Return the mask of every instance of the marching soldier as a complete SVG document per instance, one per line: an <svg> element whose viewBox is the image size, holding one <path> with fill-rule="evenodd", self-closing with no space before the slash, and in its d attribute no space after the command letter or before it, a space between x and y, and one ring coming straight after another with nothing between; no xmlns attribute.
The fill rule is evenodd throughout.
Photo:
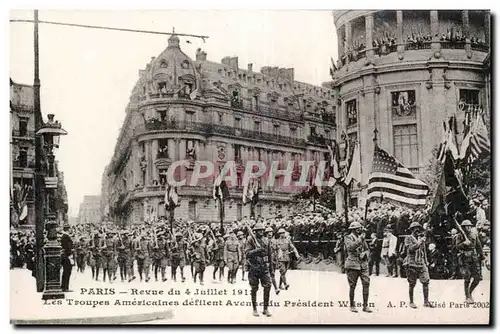
<svg viewBox="0 0 500 334"><path fill-rule="evenodd" d="M104 245L104 240L103 240L98 232L97 231L94 235L94 240L93 238L90 257L90 265L92 269L93 279L94 277L96 281L99 281L99 276L100 268L103 267L103 259L102 252Z"/></svg>
<svg viewBox="0 0 500 334"><path fill-rule="evenodd" d="M275 272L278 267L278 246L274 237L274 232L273 228L269 226L265 230L266 237L267 237L271 245L271 250L272 254L271 258L272 260L269 264L270 274L271 278L271 282L274 288L276 294L279 295L280 289L277 284L275 277Z"/></svg>
<svg viewBox="0 0 500 334"><path fill-rule="evenodd" d="M181 274L181 281L185 283L184 269L186 258L187 245L184 239L182 234L179 232L175 234L175 238L171 246L171 275L173 280L176 281L176 275L178 266Z"/></svg>
<svg viewBox="0 0 500 334"><path fill-rule="evenodd" d="M406 257L404 261L404 266L406 267L407 279L409 283L410 308L418 308L414 302L414 288L418 278L422 284L424 300L424 307L428 307L432 308L434 306L428 301L429 289L429 283L430 279L428 271L425 238L422 234L423 228L417 221L410 224L410 234L405 239Z"/></svg>
<svg viewBox="0 0 500 334"><path fill-rule="evenodd" d="M259 316L257 309L257 293L260 282L264 290L263 299L264 304L263 309L263 314L269 317L272 316L268 309L269 304L271 283L270 270L270 264L272 260L271 242L264 235L264 225L260 222L255 224L254 229L255 234L249 231L250 235L247 239L246 244L245 251L249 266L248 274L248 278L251 289L251 298L254 316Z"/></svg>
<svg viewBox="0 0 500 334"><path fill-rule="evenodd" d="M105 242L103 246L103 281L106 282L106 273L108 274L109 282L113 282L116 278L114 274L116 270L117 265L116 260L117 254L116 243L111 232L108 232L106 238Z"/></svg>
<svg viewBox="0 0 500 334"><path fill-rule="evenodd" d="M167 281L166 275L166 271L168 251L168 244L165 239L165 235L164 232L158 232L157 236L158 240L157 245L155 245L154 253L154 266L153 264L154 270L155 280L158 281L158 268L161 273L162 282Z"/></svg>
<svg viewBox="0 0 500 334"><path fill-rule="evenodd" d="M215 235L216 239L212 241L211 247L214 268L213 273L213 280L216 281L216 274L219 269L219 281L222 281L224 274L224 265L225 267L224 258L224 240L218 231Z"/></svg>
<svg viewBox="0 0 500 334"><path fill-rule="evenodd" d="M197 275L199 277L200 285L204 285L204 273L208 256L207 246L203 240L203 236L200 234L196 234L192 243L191 250L194 269L194 274L193 279L196 284Z"/></svg>
<svg viewBox="0 0 500 334"><path fill-rule="evenodd" d="M85 269L86 255L87 257L88 252L85 237L81 236L83 237L80 237L76 244L76 257L77 271L84 273Z"/></svg>
<svg viewBox="0 0 500 334"><path fill-rule="evenodd" d="M140 281L142 281L143 277L143 273L145 278L145 282L149 282L150 278L149 273L151 259L150 255L151 253L151 245L149 240L147 240L145 235L143 235L138 237L136 247L136 257Z"/></svg>
<svg viewBox="0 0 500 334"><path fill-rule="evenodd" d="M128 278L127 274L127 260L128 262L127 256L131 249L131 243L128 237L128 231L124 231L118 234L119 238L118 243L118 263L121 281L122 283Z"/></svg>
<svg viewBox="0 0 500 334"><path fill-rule="evenodd" d="M480 240L477 231L472 231L472 223L468 220L464 220L461 224L464 233L457 234L456 247L460 253L459 260L462 270L462 275L464 279L464 289L466 298L466 302L470 304L475 302L472 297L472 293L482 279L482 271L481 264L484 257ZM471 284L471 278L473 279Z"/></svg>
<svg viewBox="0 0 500 334"><path fill-rule="evenodd" d="M359 278L361 279L363 291L363 311L369 313L373 312L368 305L370 279L368 269L368 246L365 240L365 232L362 232L363 226L358 222L352 222L349 227L351 233L345 237L345 244L347 252L347 258L345 262L345 269L350 289L349 293L350 307L351 312L359 312L356 308L354 300L355 294L355 289Z"/></svg>
<svg viewBox="0 0 500 334"><path fill-rule="evenodd" d="M235 232L230 232L226 241L224 245L224 261L227 265L228 269L228 283L235 284L237 270L240 262L241 256L241 249L238 241L234 233Z"/></svg>
<svg viewBox="0 0 500 334"><path fill-rule="evenodd" d="M242 251L242 256L240 260L240 264L242 269L242 281L245 281L245 274L246 260L245 251L244 253L245 246L245 242L246 242L244 233L242 231L238 231L237 234L238 241L240 246L240 248ZM236 272L235 275L236 277Z"/></svg>
<svg viewBox="0 0 500 334"><path fill-rule="evenodd" d="M285 290L288 290L289 286L286 279L286 274L290 266L290 254L293 252L298 260L300 256L297 250L291 241L287 238L285 229L281 228L278 231L279 238L276 240L277 250L278 269L280 273L280 279L279 288L282 289L282 284Z"/></svg>

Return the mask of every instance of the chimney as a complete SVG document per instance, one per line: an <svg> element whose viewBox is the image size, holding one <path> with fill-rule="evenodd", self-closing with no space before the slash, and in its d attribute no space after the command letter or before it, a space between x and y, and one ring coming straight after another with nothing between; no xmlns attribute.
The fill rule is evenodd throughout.
<svg viewBox="0 0 500 334"><path fill-rule="evenodd" d="M238 70L239 69L238 64L238 57L231 57L230 60L230 68L234 70Z"/></svg>
<svg viewBox="0 0 500 334"><path fill-rule="evenodd" d="M229 67L230 63L229 65L230 61L230 57L225 57L221 60L221 64L222 64Z"/></svg>
<svg viewBox="0 0 500 334"><path fill-rule="evenodd" d="M207 55L207 53L203 51L199 48L198 48L196 52L196 61L206 61Z"/></svg>
<svg viewBox="0 0 500 334"><path fill-rule="evenodd" d="M250 63L247 65L248 71L249 73L253 72L253 68L252 70L253 65L254 64Z"/></svg>

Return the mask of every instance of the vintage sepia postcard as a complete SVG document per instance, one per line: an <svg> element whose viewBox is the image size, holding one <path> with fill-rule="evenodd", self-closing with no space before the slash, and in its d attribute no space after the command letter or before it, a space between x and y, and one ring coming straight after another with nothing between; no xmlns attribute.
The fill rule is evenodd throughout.
<svg viewBox="0 0 500 334"><path fill-rule="evenodd" d="M366 324L490 324L491 170L491 15L489 10L383 10L182 10L101 11L13 10L10 14L10 318L12 324L311 324L353 325Z"/></svg>

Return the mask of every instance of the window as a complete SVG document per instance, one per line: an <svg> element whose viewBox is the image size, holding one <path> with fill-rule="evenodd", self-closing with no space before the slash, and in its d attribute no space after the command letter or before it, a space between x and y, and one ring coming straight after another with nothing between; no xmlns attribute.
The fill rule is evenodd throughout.
<svg viewBox="0 0 500 334"><path fill-rule="evenodd" d="M313 136L317 135L316 131L316 127L315 126L311 126L310 129L310 135Z"/></svg>
<svg viewBox="0 0 500 334"><path fill-rule="evenodd" d="M280 136L280 125L276 124L274 124L273 127L273 135L276 136Z"/></svg>
<svg viewBox="0 0 500 334"><path fill-rule="evenodd" d="M19 135L22 136L27 136L28 130L28 122L29 118L21 117L19 120Z"/></svg>
<svg viewBox="0 0 500 334"><path fill-rule="evenodd" d="M252 110L254 111L258 111L259 109L259 100L258 96L252 96Z"/></svg>
<svg viewBox="0 0 500 334"><path fill-rule="evenodd" d="M167 169L162 169L164 168L160 169L159 168L159 173L160 185L165 185L167 182Z"/></svg>
<svg viewBox="0 0 500 334"><path fill-rule="evenodd" d="M167 111L165 110L161 110L163 111L159 111L160 116L160 120L163 121L165 121L167 118Z"/></svg>
<svg viewBox="0 0 500 334"><path fill-rule="evenodd" d="M21 147L19 151L19 166L22 167L27 167L28 163L28 148L24 147Z"/></svg>
<svg viewBox="0 0 500 334"><path fill-rule="evenodd" d="M460 94L459 92L460 98L460 102L465 104L466 107L479 105L479 91L477 90L464 89L460 89Z"/></svg>
<svg viewBox="0 0 500 334"><path fill-rule="evenodd" d="M297 137L297 128L295 127L290 127L290 136L293 137Z"/></svg>
<svg viewBox="0 0 500 334"><path fill-rule="evenodd" d="M219 123L222 124L223 124L223 114L221 113L219 113Z"/></svg>
<svg viewBox="0 0 500 334"><path fill-rule="evenodd" d="M242 218L242 204L240 204L238 203L236 208L237 210L237 219L239 222Z"/></svg>
<svg viewBox="0 0 500 334"><path fill-rule="evenodd" d="M347 123L348 126L352 126L356 125L358 121L357 110L357 101L354 99L346 102Z"/></svg>
<svg viewBox="0 0 500 334"><path fill-rule="evenodd" d="M261 131L261 123L258 121L254 121L254 131L259 132Z"/></svg>
<svg viewBox="0 0 500 334"><path fill-rule="evenodd" d="M194 123L195 121L195 116L194 112L190 112L186 111L186 120L188 124L190 123Z"/></svg>
<svg viewBox="0 0 500 334"><path fill-rule="evenodd" d="M241 158L241 145L239 145L235 144L234 147L235 160L240 160Z"/></svg>
<svg viewBox="0 0 500 334"><path fill-rule="evenodd" d="M234 123L234 127L237 129L241 130L242 126L242 123L240 118L235 118Z"/></svg>
<svg viewBox="0 0 500 334"><path fill-rule="evenodd" d="M399 117L416 116L415 94L415 90L407 90L405 91L391 92L391 101L392 107L393 117Z"/></svg>
<svg viewBox="0 0 500 334"><path fill-rule="evenodd" d="M393 130L394 132L394 155L401 163L407 167L418 167L418 153L417 131L417 127L414 123L410 125L406 125L394 126Z"/></svg>
<svg viewBox="0 0 500 334"><path fill-rule="evenodd" d="M157 159L162 158L168 158L168 139L159 139L158 142L158 148Z"/></svg>
<svg viewBox="0 0 500 334"><path fill-rule="evenodd" d="M141 177L143 187L145 184L146 186L146 171L144 170L143 169Z"/></svg>
<svg viewBox="0 0 500 334"><path fill-rule="evenodd" d="M330 135L330 130L328 129L323 130L325 131L325 138L330 139L331 138Z"/></svg>
<svg viewBox="0 0 500 334"><path fill-rule="evenodd" d="M192 201L190 201L188 207L188 215L190 220L196 220L197 218L196 206L196 202Z"/></svg>

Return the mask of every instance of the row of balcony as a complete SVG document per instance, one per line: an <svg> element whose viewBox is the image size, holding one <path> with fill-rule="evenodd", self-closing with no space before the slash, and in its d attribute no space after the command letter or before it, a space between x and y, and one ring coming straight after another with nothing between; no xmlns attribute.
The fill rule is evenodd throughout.
<svg viewBox="0 0 500 334"><path fill-rule="evenodd" d="M18 159L20 160L16 160L12 161L12 164L13 168L25 168L34 169L35 167L35 161L33 160L26 160Z"/></svg>
<svg viewBox="0 0 500 334"><path fill-rule="evenodd" d="M304 146L307 144L303 139L267 133L245 129L241 129L229 126L217 124L212 124L196 122L174 121L165 121L156 120L147 122L143 125L139 125L136 129L136 133L140 133L146 131L156 131L169 130L180 131L197 132L206 136L223 135L246 138L254 140L262 140L262 141L299 146Z"/></svg>

